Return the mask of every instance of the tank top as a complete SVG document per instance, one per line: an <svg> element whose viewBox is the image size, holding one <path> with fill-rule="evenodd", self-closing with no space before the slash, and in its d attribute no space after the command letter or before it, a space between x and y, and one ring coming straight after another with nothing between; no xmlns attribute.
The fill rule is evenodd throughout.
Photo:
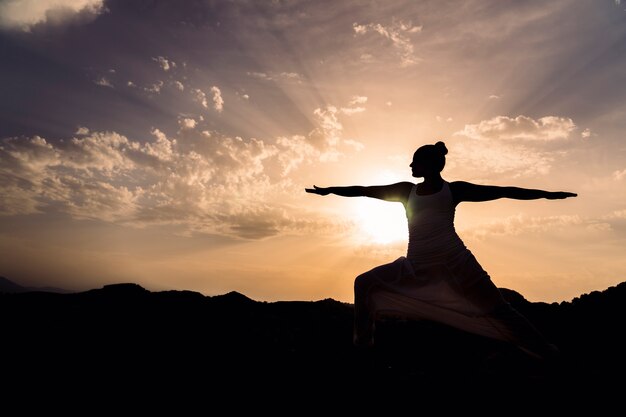
<svg viewBox="0 0 626 417"><path fill-rule="evenodd" d="M464 244L454 229L455 206L448 182L444 181L441 190L435 193L427 195L420 195L416 194L417 184L413 185L406 209L408 223L409 235L407 258L412 264L437 263L446 263L467 250Z"/></svg>

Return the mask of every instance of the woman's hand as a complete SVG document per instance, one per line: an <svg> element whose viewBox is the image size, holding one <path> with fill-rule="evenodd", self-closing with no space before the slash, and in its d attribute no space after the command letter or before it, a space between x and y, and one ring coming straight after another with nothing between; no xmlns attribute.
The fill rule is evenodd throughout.
<svg viewBox="0 0 626 417"><path fill-rule="evenodd" d="M324 196L329 194L330 192L330 188L318 187L314 185L313 188L307 188L304 190L308 193L311 193L320 195Z"/></svg>
<svg viewBox="0 0 626 417"><path fill-rule="evenodd" d="M570 197L576 197L577 195L576 193L566 192L549 192L547 196L545 198L550 200L557 199L564 199Z"/></svg>

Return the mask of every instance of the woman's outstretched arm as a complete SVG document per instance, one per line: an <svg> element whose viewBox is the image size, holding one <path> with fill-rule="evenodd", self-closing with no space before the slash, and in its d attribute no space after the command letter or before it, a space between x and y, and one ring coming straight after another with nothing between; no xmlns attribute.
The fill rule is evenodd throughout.
<svg viewBox="0 0 626 417"><path fill-rule="evenodd" d="M535 189L528 189L516 187L510 187L478 185L462 181L451 182L450 185L454 200L457 203L464 201L478 202L485 201L489 201L502 198L506 198L522 200L529 200L545 198L548 199L564 199L570 197L576 197L577 193L566 192L560 191L554 192Z"/></svg>
<svg viewBox="0 0 626 417"><path fill-rule="evenodd" d="M412 188L413 184L409 182L402 182L393 184L378 186L358 186L324 187L318 187L314 185L313 188L309 188L305 189L306 192L321 195L333 194L345 197L357 197L364 196L389 201L406 203Z"/></svg>

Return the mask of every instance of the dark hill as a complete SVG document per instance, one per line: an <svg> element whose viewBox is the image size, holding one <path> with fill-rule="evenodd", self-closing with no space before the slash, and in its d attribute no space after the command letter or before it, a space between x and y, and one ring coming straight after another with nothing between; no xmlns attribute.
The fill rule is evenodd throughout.
<svg viewBox="0 0 626 417"><path fill-rule="evenodd" d="M67 293L72 292L64 289L53 287L25 287L17 284L11 281L4 277L0 277L0 293L18 293L40 291L44 292L63 293Z"/></svg>
<svg viewBox="0 0 626 417"><path fill-rule="evenodd" d="M369 387L373 384L386 387L467 386L526 384L530 387L586 386L592 381L607 381L626 372L624 356L626 344L622 335L626 320L626 282L601 292L594 292L561 304L531 303L514 291L502 290L505 297L540 328L562 351L562 358L556 363L545 364L530 360L507 345L428 322L386 321L378 324L376 348L368 352L352 347L352 305L328 299L314 302L258 302L236 292L210 297L188 291L150 292L135 284L119 284L81 293L61 294L41 292L0 293L0 316L2 320L1 358L12 358L4 364L3 375L17 384L55 386L60 375L77 389L102 385L106 381L113 381L120 386L172 386L200 383L235 389L293 389L302 384L323 383L325 387Z"/></svg>

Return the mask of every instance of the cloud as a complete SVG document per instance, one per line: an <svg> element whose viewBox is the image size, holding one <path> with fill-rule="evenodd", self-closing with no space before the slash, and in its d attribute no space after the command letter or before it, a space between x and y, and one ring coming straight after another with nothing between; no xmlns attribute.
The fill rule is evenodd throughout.
<svg viewBox="0 0 626 417"><path fill-rule="evenodd" d="M576 237L578 239L587 237L591 234L599 234L612 233L623 226L613 227L626 218L626 210L617 210L606 215L592 216L569 215L565 214L550 216L532 216L521 214L505 217L459 231L462 236L479 240L495 236L516 236L524 234L538 234L558 232L560 236Z"/></svg>
<svg viewBox="0 0 626 417"><path fill-rule="evenodd" d="M352 139L347 139L343 137L343 125L340 120L341 115L351 116L351 115L365 111L365 107L343 107L339 108L333 105L328 105L325 107L316 108L313 112L318 127L309 133L306 141L319 152L319 159L322 161L337 161L343 154L341 148L346 145L355 150L360 150L364 148L364 144ZM358 102L365 102L367 98L360 98L355 102L354 98L350 101L349 105Z"/></svg>
<svg viewBox="0 0 626 417"><path fill-rule="evenodd" d="M144 87L144 91L155 94L160 94L162 88L164 84L164 82L160 80L155 83L151 85L148 87Z"/></svg>
<svg viewBox="0 0 626 417"><path fill-rule="evenodd" d="M355 95L350 99L348 107L342 107L341 110L342 114L351 115L358 113L365 112L366 108L358 105L367 103L368 97Z"/></svg>
<svg viewBox="0 0 626 417"><path fill-rule="evenodd" d="M174 84L177 89L181 91L184 91L184 87L185 88L183 83L179 81L174 81Z"/></svg>
<svg viewBox="0 0 626 417"><path fill-rule="evenodd" d="M349 139L343 139L342 143L352 148L357 151L360 151L364 149L365 147L366 146L362 143L355 140Z"/></svg>
<svg viewBox="0 0 626 417"><path fill-rule="evenodd" d="M592 135L592 133L590 129L586 128L581 133L581 137L586 139L591 137Z"/></svg>
<svg viewBox="0 0 626 417"><path fill-rule="evenodd" d="M343 125L340 120L344 116L348 116L366 110L361 107L345 107L339 108L333 105L328 105L324 107L318 107L313 111L314 123L318 126L306 135L280 136L276 141L278 152L275 158L279 161L281 175L285 176L299 167L302 163L310 164L314 162L329 162L336 161L344 155L344 150L361 151L365 146L356 140L343 137ZM355 96L350 100L349 105L367 102L367 97Z"/></svg>
<svg viewBox="0 0 626 417"><path fill-rule="evenodd" d="M460 169L476 178L488 178L492 176L504 176L513 178L545 175L549 173L556 156L552 153L517 144L503 143L485 143L477 144L472 141L449 143L450 154L455 156L451 164L451 169Z"/></svg>
<svg viewBox="0 0 626 417"><path fill-rule="evenodd" d="M364 35L369 32L373 32L378 34L389 40L397 51L400 57L402 66L405 67L416 64L419 60L414 54L414 48L408 35L421 32L423 26L414 26L410 23L399 22L395 22L388 26L384 26L379 23L374 23L364 24L353 23L353 30L356 35ZM365 61L371 60L371 55L367 54L362 54L361 59L366 55Z"/></svg>
<svg viewBox="0 0 626 417"><path fill-rule="evenodd" d="M367 103L368 99L368 97L355 95L356 96L353 96L349 103L349 105L354 106L354 105L363 104Z"/></svg>
<svg viewBox="0 0 626 417"><path fill-rule="evenodd" d="M626 209L622 209L624 210L616 210L614 211L610 214L606 216L606 219L626 219Z"/></svg>
<svg viewBox="0 0 626 417"><path fill-rule="evenodd" d="M254 78L265 80L273 80L273 76L272 78L269 74L262 72L247 72L247 75Z"/></svg>
<svg viewBox="0 0 626 417"><path fill-rule="evenodd" d="M321 111L319 134L327 134L333 130L337 136L320 148L311 144L311 135L278 138L273 141L227 136L198 129L197 120L185 117L179 119L179 131L172 137L157 129L151 131L151 140L140 142L114 132L90 132L85 128L79 130L80 135L54 144L39 136L28 138L6 138L0 141L0 193L5 197L0 204L0 215L65 213L77 219L93 219L134 227L144 227L167 224L180 226L188 233L208 233L250 239L264 238L281 233L309 233L313 231L333 231L338 225L300 208L279 203L301 190L301 186L294 185L287 174L304 162L322 160L332 153L339 153L339 146L358 147L358 143L340 138L341 125L336 118L340 113L325 117Z"/></svg>
<svg viewBox="0 0 626 417"><path fill-rule="evenodd" d="M224 105L224 101L221 94L221 90L216 86L212 86L210 91L213 93L213 100L214 106L213 104L214 109L218 112L222 112L223 110Z"/></svg>
<svg viewBox="0 0 626 417"><path fill-rule="evenodd" d="M564 229L573 226L595 224L596 222L585 219L577 215L537 216L529 216L521 214L496 220L462 231L462 235L481 240L488 236L492 236L519 235L523 233L540 233L556 229Z"/></svg>
<svg viewBox="0 0 626 417"><path fill-rule="evenodd" d="M361 113L365 111L367 109L364 107L342 107L341 110L342 113L348 115L352 115L357 113Z"/></svg>
<svg viewBox="0 0 626 417"><path fill-rule="evenodd" d="M493 94L492 94L488 96L488 99L492 100L496 100L501 98L501 96Z"/></svg>
<svg viewBox="0 0 626 417"><path fill-rule="evenodd" d="M294 135L290 137L281 137L277 138L277 144L280 148L280 152L276 155L280 164L282 175L287 175L299 166L306 161L318 160L322 152L314 146L304 135Z"/></svg>
<svg viewBox="0 0 626 417"><path fill-rule="evenodd" d="M195 120L191 118L184 118L180 120L179 121L179 126L184 129L193 129L195 128L197 123L196 120Z"/></svg>
<svg viewBox="0 0 626 417"><path fill-rule="evenodd" d="M297 80L298 80L302 77L297 73L293 72L281 72L279 76L283 78Z"/></svg>
<svg viewBox="0 0 626 417"><path fill-rule="evenodd" d="M576 126L572 119L567 117L547 116L536 119L521 115L514 118L506 116L499 116L473 124L466 124L462 130L453 133L457 138L462 139L450 145L451 151L455 156L454 166L459 167L482 177L501 174L514 177L544 175L550 172L551 166L556 159L563 157L563 152L547 150L545 145L550 142L568 140Z"/></svg>
<svg viewBox="0 0 626 417"><path fill-rule="evenodd" d="M45 25L58 26L70 23L87 23L94 20L96 17L106 11L104 4L104 0L10 0L0 2L0 28L12 30L18 30L29 32L36 26L41 25Z"/></svg>
<svg viewBox="0 0 626 417"><path fill-rule="evenodd" d="M193 92L196 101L198 101L204 108L208 109L208 103L206 95L202 90L198 89L194 89Z"/></svg>
<svg viewBox="0 0 626 417"><path fill-rule="evenodd" d="M93 81L97 85L105 87L114 88L113 84L105 77L101 77Z"/></svg>
<svg viewBox="0 0 626 417"><path fill-rule="evenodd" d="M173 61L171 61L162 56L157 56L159 57L153 57L152 60L158 63L161 68L166 72L170 70L171 68L175 68L177 64Z"/></svg>
<svg viewBox="0 0 626 417"><path fill-rule="evenodd" d="M294 81L298 83L302 83L302 77L299 73L293 72L247 72L247 75L253 78L268 81Z"/></svg>
<svg viewBox="0 0 626 417"><path fill-rule="evenodd" d="M622 169L624 170L617 170L613 172L613 176L614 180L619 181L624 180L622 179L626 178L626 169Z"/></svg>
<svg viewBox="0 0 626 417"><path fill-rule="evenodd" d="M361 151L365 146L356 140L343 137L343 125L339 119L343 116L349 116L354 113L355 108L349 107L339 108L333 105L328 105L323 108L317 108L313 111L314 121L317 127L306 135L300 135L284 136L277 138L276 143L279 149L277 156L279 162L282 175L287 175L304 163L308 164L319 161L324 162L336 161L342 157L346 147L352 151ZM366 102L365 96L355 101L355 95L350 103ZM360 106L356 112L362 111Z"/></svg>
<svg viewBox="0 0 626 417"><path fill-rule="evenodd" d="M77 218L88 218L134 225L168 223L185 224L191 229L229 232L229 224L223 224L216 213L237 218L246 214L245 200L259 199L271 186L268 179L263 177L263 161L275 153L273 148L253 139L248 141L231 138L213 138L207 141L187 130L181 132L180 139L170 138L155 128L152 133L154 140L142 144L112 132L95 132L84 138L76 138L55 146L39 136L24 140L15 138L3 140L0 155L2 166L0 185L3 195L14 195L13 201L3 204L3 214L24 214L57 210L66 212Z"/></svg>
<svg viewBox="0 0 626 417"><path fill-rule="evenodd" d="M455 135L462 135L474 139L520 140L528 140L545 141L567 139L576 126L571 118L552 116L548 116L542 117L536 120L530 117L520 115L514 118L506 116L498 116L488 120L484 120L476 124L471 124L465 125L464 129L455 133Z"/></svg>
<svg viewBox="0 0 626 417"><path fill-rule="evenodd" d="M338 115L340 111L336 106L330 105L323 108L316 108L313 113L316 118L319 127L314 130L311 135L312 141L318 148L322 149L338 145L341 139L341 134L343 130L343 126L339 120Z"/></svg>
<svg viewBox="0 0 626 417"><path fill-rule="evenodd" d="M79 126L76 131L75 134L78 135L88 135L89 133L89 129L85 127Z"/></svg>
<svg viewBox="0 0 626 417"><path fill-rule="evenodd" d="M360 55L360 60L365 63L370 63L374 62L374 56L368 53L364 53Z"/></svg>

